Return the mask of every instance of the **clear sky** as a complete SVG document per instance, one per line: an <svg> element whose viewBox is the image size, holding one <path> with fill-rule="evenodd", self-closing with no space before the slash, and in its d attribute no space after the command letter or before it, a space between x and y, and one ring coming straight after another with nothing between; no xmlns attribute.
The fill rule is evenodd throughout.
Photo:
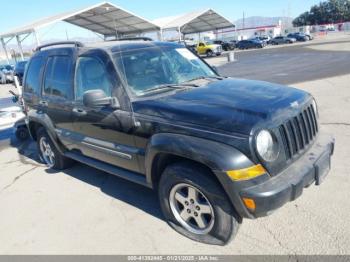
<svg viewBox="0 0 350 262"><path fill-rule="evenodd" d="M111 2L150 20L161 17L176 15L199 9L212 8L216 10L232 21L242 18L243 10L247 16L285 16L289 15L295 17L307 10L313 5L319 3L320 0L171 0L111 0ZM71 11L101 2L98 0L38 0L0 0L0 5L2 8L0 15L0 33L4 32L16 27L21 26L44 17L57 14L62 12Z"/></svg>

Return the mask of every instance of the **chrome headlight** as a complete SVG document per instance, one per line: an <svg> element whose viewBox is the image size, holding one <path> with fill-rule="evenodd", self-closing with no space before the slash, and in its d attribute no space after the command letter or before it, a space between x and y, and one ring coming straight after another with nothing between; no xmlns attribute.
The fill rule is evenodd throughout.
<svg viewBox="0 0 350 262"><path fill-rule="evenodd" d="M272 161L276 160L279 154L279 148L277 140L272 133L267 130L261 130L258 134L256 138L256 148L258 153L262 159L268 162L272 162Z"/></svg>

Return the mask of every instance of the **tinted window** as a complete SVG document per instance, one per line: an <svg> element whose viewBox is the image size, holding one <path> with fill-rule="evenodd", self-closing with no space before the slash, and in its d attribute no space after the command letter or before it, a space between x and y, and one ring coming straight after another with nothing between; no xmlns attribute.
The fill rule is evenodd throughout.
<svg viewBox="0 0 350 262"><path fill-rule="evenodd" d="M31 61L29 65L26 77L24 88L25 92L39 94L40 87L41 85L40 80L41 70L44 63L44 61L42 57L36 57L31 60Z"/></svg>
<svg viewBox="0 0 350 262"><path fill-rule="evenodd" d="M75 80L76 100L82 100L83 96L86 91L100 89L104 91L108 97L111 95L112 84L108 77L104 64L100 60L96 58L90 57L80 57L77 63Z"/></svg>
<svg viewBox="0 0 350 262"><path fill-rule="evenodd" d="M69 94L71 93L71 59L67 56L55 56L49 58L47 64L45 73L44 94L51 95L64 98L69 98Z"/></svg>

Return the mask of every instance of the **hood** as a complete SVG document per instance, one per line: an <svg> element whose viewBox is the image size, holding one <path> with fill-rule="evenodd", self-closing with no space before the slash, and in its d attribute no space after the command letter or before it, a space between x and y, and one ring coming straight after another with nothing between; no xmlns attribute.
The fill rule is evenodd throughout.
<svg viewBox="0 0 350 262"><path fill-rule="evenodd" d="M290 117L290 114L296 111L300 111L301 105L311 96L303 91L292 88L264 82L234 79L224 79L226 80L212 82L205 86L178 92L172 95L133 102L134 112L145 115L159 117L167 120L174 121L212 128L221 130L249 135L253 127L259 123L268 119L285 117Z"/></svg>

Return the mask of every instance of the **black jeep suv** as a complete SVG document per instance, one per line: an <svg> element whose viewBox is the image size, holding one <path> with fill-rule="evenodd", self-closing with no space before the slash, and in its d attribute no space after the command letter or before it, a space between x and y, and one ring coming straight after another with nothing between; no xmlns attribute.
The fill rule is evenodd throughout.
<svg viewBox="0 0 350 262"><path fill-rule="evenodd" d="M215 70L183 46L175 43L136 41L119 41L86 46L76 42L57 43L39 47L29 62L24 81L24 98L27 117L27 124L33 139L37 141L40 157L48 167L59 170L69 167L75 160L120 177L157 190L162 211L166 220L175 230L194 240L210 244L225 245L234 237L243 218L256 218L268 215L288 202L294 200L302 194L304 188L314 183L319 185L330 170L330 161L334 148L334 138L319 132L317 104L310 94L296 89L268 83L220 77Z"/></svg>

